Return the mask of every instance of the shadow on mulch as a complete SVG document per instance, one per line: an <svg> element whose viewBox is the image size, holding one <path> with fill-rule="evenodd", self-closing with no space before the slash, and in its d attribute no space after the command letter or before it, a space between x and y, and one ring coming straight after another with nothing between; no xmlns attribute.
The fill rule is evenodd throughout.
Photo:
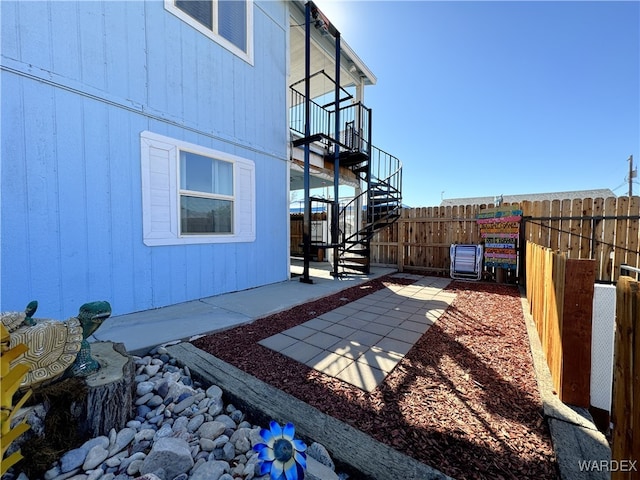
<svg viewBox="0 0 640 480"><path fill-rule="evenodd" d="M517 287L483 283L452 282L447 289L457 294L456 299L439 320L427 331L377 389L370 393L319 372L258 344L261 340L391 284L408 284L413 282L395 278L384 277L325 298L256 321L250 324L198 339L194 345L319 409L323 412L345 422L390 446L457 479L559 479L549 432L544 421Z"/></svg>

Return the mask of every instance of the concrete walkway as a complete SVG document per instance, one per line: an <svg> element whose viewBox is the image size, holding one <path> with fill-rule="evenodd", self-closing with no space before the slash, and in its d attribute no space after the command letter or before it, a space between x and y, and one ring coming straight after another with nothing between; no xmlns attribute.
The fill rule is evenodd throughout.
<svg viewBox="0 0 640 480"><path fill-rule="evenodd" d="M300 283L298 276L294 276L291 280L236 292L214 296L160 308L125 315L115 316L108 319L88 341L110 341L124 344L128 351L134 353L145 353L155 346L181 340L187 340L197 336L215 332L251 322L259 318L311 301L319 299L373 279L397 271L392 268L372 267L369 275L357 274L335 279L329 274L329 263L313 263L310 273L313 284ZM298 275L302 273L301 263L294 260L291 267L292 274Z"/></svg>

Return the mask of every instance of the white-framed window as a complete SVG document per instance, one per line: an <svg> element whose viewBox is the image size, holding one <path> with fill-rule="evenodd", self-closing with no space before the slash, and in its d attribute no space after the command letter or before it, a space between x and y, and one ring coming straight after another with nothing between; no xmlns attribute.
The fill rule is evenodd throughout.
<svg viewBox="0 0 640 480"><path fill-rule="evenodd" d="M143 222L143 242L149 246L213 243L255 242L255 165L251 160L150 132L144 130L141 134L141 170Z"/></svg>
<svg viewBox="0 0 640 480"><path fill-rule="evenodd" d="M253 64L253 0L164 0L165 9L249 63Z"/></svg>
<svg viewBox="0 0 640 480"><path fill-rule="evenodd" d="M218 159L211 156L206 156L186 150L179 149L179 188L180 210L180 235L217 234L233 234L234 191L233 186L233 162Z"/></svg>

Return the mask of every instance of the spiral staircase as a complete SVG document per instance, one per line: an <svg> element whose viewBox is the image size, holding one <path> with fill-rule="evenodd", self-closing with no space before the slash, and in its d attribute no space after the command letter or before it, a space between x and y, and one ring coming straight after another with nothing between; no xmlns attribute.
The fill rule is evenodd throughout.
<svg viewBox="0 0 640 480"><path fill-rule="evenodd" d="M312 102L312 129L309 136L303 138L302 122L294 108L290 114L290 128L297 137L292 143L295 148L312 143L321 147L327 160L335 163L336 151L340 167L347 168L355 174L360 184L360 193L346 202L311 197L308 207L312 213L316 203L328 204L330 216L338 219L331 222L332 228L338 230L332 243L312 241L312 245L319 249L332 250L334 254L334 272L338 274L359 273L369 273L371 261L370 241L378 231L391 225L399 218L402 205L402 164L399 159L371 144L371 110L359 103L353 103L339 109L339 116L342 127L336 135L334 126L335 112L328 109L328 105L320 105ZM292 86L292 105L301 105L300 93Z"/></svg>

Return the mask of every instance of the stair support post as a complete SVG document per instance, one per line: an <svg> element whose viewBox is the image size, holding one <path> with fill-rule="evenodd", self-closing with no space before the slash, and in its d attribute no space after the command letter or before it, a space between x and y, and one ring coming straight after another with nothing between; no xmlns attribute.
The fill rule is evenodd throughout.
<svg viewBox="0 0 640 480"><path fill-rule="evenodd" d="M340 176L339 165L340 145L339 147L340 135L340 86L341 38L340 33L336 31L335 40L335 84L334 89L335 131L334 133L336 141L334 144L334 206L332 216L331 234L332 236L331 242L334 246L332 276L337 277L339 274L338 270L339 266L339 231L339 180Z"/></svg>
<svg viewBox="0 0 640 480"><path fill-rule="evenodd" d="M303 274L299 282L311 284L313 281L309 275L311 248L311 211L310 188L310 145L307 141L304 146L304 206L303 229ZM311 17L311 2L307 2L305 9L305 138L309 138L311 129L310 120L310 73Z"/></svg>

